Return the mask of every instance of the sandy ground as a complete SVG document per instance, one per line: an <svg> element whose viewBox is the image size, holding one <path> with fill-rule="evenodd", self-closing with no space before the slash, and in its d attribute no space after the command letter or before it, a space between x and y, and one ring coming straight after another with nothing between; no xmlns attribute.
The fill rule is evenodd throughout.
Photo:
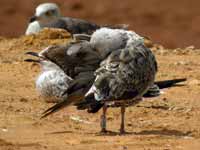
<svg viewBox="0 0 200 150"><path fill-rule="evenodd" d="M0 38L0 132L0 150L58 150L68 149L81 150L85 149L92 150L100 150L104 149L115 150L125 150L129 149L146 150L186 150L191 149L196 150L200 149L200 103L199 99L200 93L200 50L189 47L185 49L167 49L161 48L159 49L153 48L159 63L159 71L157 76L157 80L187 77L188 81L183 85L164 90L164 94L157 98L145 100L136 106L127 108L126 117L126 128L129 133L120 137L118 133L120 117L120 112L118 108L113 108L108 110L108 129L113 132L107 135L99 135L99 119L101 112L94 114L88 114L84 111L78 111L73 107L67 108L43 120L39 119L41 112L52 105L44 102L38 95L35 89L34 81L40 71L38 65L23 62L25 51L32 50L38 51L50 44L63 43L69 40L68 34L64 33L58 35L57 33L52 33L48 34L42 34L39 36L23 36L19 38L10 39Z"/></svg>

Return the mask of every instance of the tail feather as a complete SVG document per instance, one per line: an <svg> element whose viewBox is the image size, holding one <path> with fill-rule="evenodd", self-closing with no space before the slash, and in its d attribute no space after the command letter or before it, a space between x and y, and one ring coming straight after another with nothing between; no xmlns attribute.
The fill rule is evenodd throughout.
<svg viewBox="0 0 200 150"><path fill-rule="evenodd" d="M150 97L155 97L160 95L160 89L169 88L175 86L176 86L177 83L183 82L187 80L186 78L179 78L181 79L176 79L168 80L158 81L154 82L154 85L148 89L148 91L142 96L147 98Z"/></svg>
<svg viewBox="0 0 200 150"><path fill-rule="evenodd" d="M157 81L153 84L155 84L161 89L168 88L174 86L178 83L183 82L187 80L186 78L181 78L179 79L166 80L162 81Z"/></svg>
<svg viewBox="0 0 200 150"><path fill-rule="evenodd" d="M74 104L74 103L78 102L84 98L84 95L82 93L82 89L78 91L77 91L70 95L65 99L61 102L54 105L46 110L42 113L41 119L44 118L45 118L50 115L70 105L70 104Z"/></svg>
<svg viewBox="0 0 200 150"><path fill-rule="evenodd" d="M41 119L45 118L50 115L54 113L67 106L72 102L67 101L63 101L59 103L54 105L48 109L43 112L41 118Z"/></svg>

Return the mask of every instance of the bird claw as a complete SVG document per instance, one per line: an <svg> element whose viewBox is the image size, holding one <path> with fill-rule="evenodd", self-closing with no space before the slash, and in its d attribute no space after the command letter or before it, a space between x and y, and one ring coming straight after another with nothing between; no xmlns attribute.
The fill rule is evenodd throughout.
<svg viewBox="0 0 200 150"><path fill-rule="evenodd" d="M100 134L105 134L109 132L107 130L103 128L102 130L101 128Z"/></svg>
<svg viewBox="0 0 200 150"><path fill-rule="evenodd" d="M124 129L120 129L120 133L118 134L123 135L127 133Z"/></svg>

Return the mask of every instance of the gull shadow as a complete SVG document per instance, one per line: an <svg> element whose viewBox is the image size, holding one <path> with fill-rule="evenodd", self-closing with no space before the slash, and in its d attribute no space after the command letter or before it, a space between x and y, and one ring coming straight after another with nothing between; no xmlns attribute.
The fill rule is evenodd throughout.
<svg viewBox="0 0 200 150"><path fill-rule="evenodd" d="M99 136L121 136L130 135L134 135L137 133L135 132L126 132L122 134L120 132L112 131L109 130L105 133L103 133L99 132L94 135Z"/></svg>
<svg viewBox="0 0 200 150"><path fill-rule="evenodd" d="M151 108L149 109L158 109L165 110L169 110L170 107L168 106L152 106L154 105L150 106L142 106L139 105L135 107L149 108L147 109Z"/></svg>
<svg viewBox="0 0 200 150"><path fill-rule="evenodd" d="M180 137L184 137L186 136L193 137L191 136L192 132L190 131L185 131L187 132L176 130L165 129L162 129L158 130L144 130L140 132L126 132L123 134L122 134L118 131L119 132L115 131L110 131L109 129L106 133L96 132L97 133L93 132L87 132L84 134L92 134L98 136L118 136L135 135L150 135L167 136ZM75 132L69 131L65 130L67 131L58 131L45 133L46 135L59 134L73 133Z"/></svg>
<svg viewBox="0 0 200 150"><path fill-rule="evenodd" d="M127 132L123 134L120 134L120 132L110 131L105 132L107 133L99 133L101 132L94 134L97 136L119 136L134 135L151 135L166 136L180 137L184 137L187 136L192 137L191 134L193 132L189 131L185 132L177 130L162 129L160 130L144 130L140 132Z"/></svg>
<svg viewBox="0 0 200 150"><path fill-rule="evenodd" d="M63 131L58 131L45 133L46 135L51 134L61 134L72 133L74 132L65 130Z"/></svg>
<svg viewBox="0 0 200 150"><path fill-rule="evenodd" d="M189 131L185 132L177 130L162 129L160 130L146 130L139 132L135 133L135 135L152 135L167 136L173 136L178 137L191 136L191 133L193 132Z"/></svg>

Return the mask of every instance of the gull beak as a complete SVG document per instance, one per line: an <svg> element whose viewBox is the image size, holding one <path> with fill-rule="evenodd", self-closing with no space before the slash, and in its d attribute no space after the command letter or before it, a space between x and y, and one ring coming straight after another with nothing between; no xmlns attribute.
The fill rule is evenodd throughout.
<svg viewBox="0 0 200 150"><path fill-rule="evenodd" d="M29 23L31 23L38 20L38 17L36 16L32 16L29 21Z"/></svg>
<svg viewBox="0 0 200 150"><path fill-rule="evenodd" d="M36 52L27 52L24 54L33 56L37 57L40 57L38 53Z"/></svg>
<svg viewBox="0 0 200 150"><path fill-rule="evenodd" d="M38 58L39 58L41 57L37 54L39 53L33 52L27 52L24 54L34 56ZM23 61L30 62L40 63L40 59L26 59Z"/></svg>
<svg viewBox="0 0 200 150"><path fill-rule="evenodd" d="M40 63L40 60L28 59L23 60L26 62L31 62Z"/></svg>

